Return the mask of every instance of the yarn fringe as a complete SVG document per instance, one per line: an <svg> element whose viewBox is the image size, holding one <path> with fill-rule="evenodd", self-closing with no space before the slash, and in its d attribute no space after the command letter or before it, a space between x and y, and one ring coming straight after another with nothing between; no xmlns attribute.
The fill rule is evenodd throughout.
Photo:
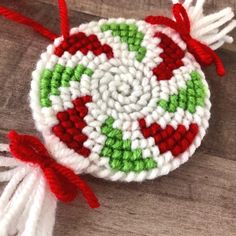
<svg viewBox="0 0 236 236"><path fill-rule="evenodd" d="M234 38L228 35L236 26L236 20L233 20L234 16L234 12L233 12L232 8L228 7L216 13L211 14L207 15L204 15L203 8L205 0L197 0L195 5L193 4L193 0L188 0L182 1L176 0L172 0L173 4L182 2L182 3L186 10L189 16L191 24L191 36L196 39L209 46L213 51L219 48L225 43L232 43Z"/></svg>
<svg viewBox="0 0 236 236"><path fill-rule="evenodd" d="M48 236L52 235L53 231L57 201L56 197L49 190L44 177L40 169L25 164L14 158L4 156L0 156L0 168L4 169L5 171L0 172L0 182L8 182L0 198L0 222L1 236L15 235L22 236ZM0 152L5 152L9 150L8 145L0 144Z"/></svg>
<svg viewBox="0 0 236 236"><path fill-rule="evenodd" d="M0 198L0 236L14 235L23 236L51 236L53 231L57 201L69 202L75 199L78 194L79 189L91 208L96 208L100 206L95 195L85 182L70 169L58 163L51 157L42 143L35 137L27 135L18 135L15 131L11 131L8 136L11 142L10 146L4 144L0 144L0 152L10 152L14 158L4 156L0 156L0 168L4 169L0 174L0 182L8 182Z"/></svg>

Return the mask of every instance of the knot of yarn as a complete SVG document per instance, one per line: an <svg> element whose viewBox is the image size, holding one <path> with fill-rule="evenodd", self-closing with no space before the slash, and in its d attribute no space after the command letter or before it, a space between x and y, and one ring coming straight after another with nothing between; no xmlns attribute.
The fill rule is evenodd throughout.
<svg viewBox="0 0 236 236"><path fill-rule="evenodd" d="M150 16L146 17L145 21L153 25L164 25L173 29L180 34L181 37L185 42L187 46L188 51L194 55L196 59L201 65L206 66L210 65L214 63L216 67L217 74L222 77L225 73L225 69L223 64L220 58L219 57L210 47L196 39L194 39L191 35L191 25L189 17L186 10L185 9L182 5L183 4L178 3L173 5L173 10L172 8L174 19L175 17L175 21L169 18L161 16Z"/></svg>
<svg viewBox="0 0 236 236"><path fill-rule="evenodd" d="M62 165L57 162L52 158L45 147L38 138L28 135L20 135L14 131L10 131L8 135L11 142L9 147L12 155L17 159L21 161L35 165L40 167L50 188L51 192L55 195L57 199L63 202L69 202L74 200L78 194L78 190L80 190L91 208L96 208L100 206L96 197L88 185L77 175L69 168Z"/></svg>

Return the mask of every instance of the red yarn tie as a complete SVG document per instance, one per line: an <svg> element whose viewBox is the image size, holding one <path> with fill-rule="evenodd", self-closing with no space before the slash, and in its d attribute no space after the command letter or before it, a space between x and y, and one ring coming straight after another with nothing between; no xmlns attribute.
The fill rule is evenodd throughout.
<svg viewBox="0 0 236 236"><path fill-rule="evenodd" d="M59 36L54 33L39 23L35 21L30 18L25 16L18 12L10 9L6 7L0 5L0 15L3 16L8 19L30 27L35 31L46 37L52 41ZM61 33L65 39L69 37L70 25L68 16L68 12L67 5L65 0L58 0L58 4L60 17L60 23Z"/></svg>
<svg viewBox="0 0 236 236"><path fill-rule="evenodd" d="M68 12L67 5L65 0L58 0L59 11L60 13L60 18L61 32L64 38L65 39L69 37L69 30L70 28L69 23Z"/></svg>
<svg viewBox="0 0 236 236"><path fill-rule="evenodd" d="M191 31L190 19L185 9L182 5L183 4L178 3L173 5L173 9L172 9L174 17L175 17L175 21L169 18L161 16L149 16L144 20L147 22L154 25L164 25L169 27L173 29L178 32L187 45L188 50L194 55L196 59L201 65L206 66L207 66L213 63L215 64L217 73L220 77L221 76L225 75L225 69L223 64L221 60L217 54L208 46L193 38L192 37L190 33Z"/></svg>
<svg viewBox="0 0 236 236"><path fill-rule="evenodd" d="M35 31L39 33L52 41L59 36L57 35L42 25L35 21L13 10L12 10L0 5L0 15L4 16L6 18L19 23L22 24L26 25L30 27Z"/></svg>
<svg viewBox="0 0 236 236"><path fill-rule="evenodd" d="M28 135L22 135L18 134L14 131L10 131L8 135L11 142L10 145L10 151L14 157L24 162L34 164L39 166L43 172L51 191L56 197L59 200L63 202L69 202L75 199L78 193L78 190L80 190L91 208L95 208L99 207L99 203L96 197L88 185L77 175L70 169L58 163L52 158L48 152L45 147L38 138Z"/></svg>

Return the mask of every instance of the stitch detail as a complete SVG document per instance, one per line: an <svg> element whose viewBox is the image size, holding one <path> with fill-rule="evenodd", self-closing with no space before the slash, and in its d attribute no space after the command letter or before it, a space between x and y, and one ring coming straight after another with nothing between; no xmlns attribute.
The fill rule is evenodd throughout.
<svg viewBox="0 0 236 236"><path fill-rule="evenodd" d="M59 57L61 57L65 51L67 51L71 54L73 55L78 51L82 52L85 56L90 51L91 51L97 56L103 54L101 53L105 53L108 59L112 58L113 57L113 53L112 48L108 45L106 44L102 45L95 34L92 34L88 36L83 32L78 32L77 34L71 35L63 41L55 48L54 54L58 56Z"/></svg>
<svg viewBox="0 0 236 236"><path fill-rule="evenodd" d="M119 170L124 172L128 172L132 171L136 172L140 172L144 170L149 170L157 167L157 164L151 157L143 158L142 153L142 149L139 148L134 150L131 149L131 140L129 139L123 140L122 130L113 128L114 118L110 117L105 120L105 122L101 128L102 134L106 136L105 144L100 153L101 157L109 157L110 159L109 163L112 169Z"/></svg>
<svg viewBox="0 0 236 236"><path fill-rule="evenodd" d="M182 61L183 57L184 57L185 53L171 38L164 34L160 32L157 32L154 37L159 37L161 40L159 47L163 49L163 51L160 55L160 56L163 60L160 64L153 69L154 74L157 78L157 80L169 80L172 78L174 70L179 68L184 65Z"/></svg>
<svg viewBox="0 0 236 236"><path fill-rule="evenodd" d="M73 69L69 67L65 67L59 64L58 64L54 66L54 70L45 69L42 74L41 78L40 79L40 102L42 107L47 107L51 106L50 95L54 95L59 96L60 94L59 88L62 87L69 87L70 83L70 81L76 81L80 82L81 77L84 75L91 77L94 71L89 68L87 68L81 64L80 64L75 68Z"/></svg>
<svg viewBox="0 0 236 236"><path fill-rule="evenodd" d="M189 129L186 129L185 125L179 124L176 130L171 125L167 125L165 129L162 129L159 124L155 123L152 123L148 128L145 121L145 119L140 119L139 122L139 126L140 124L141 131L145 138L153 137L155 141L155 143L159 148L161 154L166 153L164 152L170 151L176 157L182 153L187 150L192 143L197 134L199 129L197 124L194 123L190 124Z"/></svg>
<svg viewBox="0 0 236 236"><path fill-rule="evenodd" d="M132 51L136 52L136 58L138 61L142 61L145 56L146 52L146 48L141 46L144 36L144 34L142 32L138 31L138 27L134 24L126 24L124 23L118 24L114 22L110 24L104 24L101 26L101 30L104 32L110 30L112 31L112 34L114 37L119 35L121 42L129 44L128 45L128 50L132 52Z"/></svg>
<svg viewBox="0 0 236 236"><path fill-rule="evenodd" d="M88 157L91 151L83 145L84 143L88 138L88 136L84 134L82 130L88 124L83 120L86 115L88 111L88 109L85 104L91 102L92 100L91 96L85 96L76 99L73 101L74 107L67 110L66 111L57 113L57 118L59 122L59 123L52 128L53 133L63 142L70 148L74 150L76 152L84 157Z"/></svg>
<svg viewBox="0 0 236 236"><path fill-rule="evenodd" d="M178 107L182 108L183 110L187 110L192 113L196 113L196 107L199 106L204 106L205 97L206 97L205 87L202 82L202 79L199 73L195 72L193 72L189 75L191 75L192 79L187 81L186 84L187 88L185 89L180 89L176 95L171 95L168 100L160 100L157 104L167 111L170 112L176 112Z"/></svg>

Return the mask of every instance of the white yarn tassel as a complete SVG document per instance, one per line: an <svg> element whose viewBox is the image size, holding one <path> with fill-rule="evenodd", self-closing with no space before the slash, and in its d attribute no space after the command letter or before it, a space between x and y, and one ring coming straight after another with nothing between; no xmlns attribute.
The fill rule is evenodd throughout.
<svg viewBox="0 0 236 236"><path fill-rule="evenodd" d="M225 43L233 43L233 38L228 35L236 26L236 20L233 20L234 16L234 13L232 9L228 7L216 13L211 14L204 17L203 10L203 6L206 0L197 0L195 5L193 5L193 0L185 0L183 4L188 13L191 23L191 36L196 39L197 39L210 47L214 50L218 49L220 47ZM175 4L180 2L177 0L172 0L172 1Z"/></svg>
<svg viewBox="0 0 236 236"><path fill-rule="evenodd" d="M0 168L7 168L7 170L0 172L0 182L4 182L9 181L4 190L0 198L0 235L3 236L13 235L22 236L52 236L55 219L55 213L57 202L56 198L49 190L42 172L40 169L21 162L16 159L8 157L0 156ZM4 145L0 144L0 151L8 151L8 145Z"/></svg>

